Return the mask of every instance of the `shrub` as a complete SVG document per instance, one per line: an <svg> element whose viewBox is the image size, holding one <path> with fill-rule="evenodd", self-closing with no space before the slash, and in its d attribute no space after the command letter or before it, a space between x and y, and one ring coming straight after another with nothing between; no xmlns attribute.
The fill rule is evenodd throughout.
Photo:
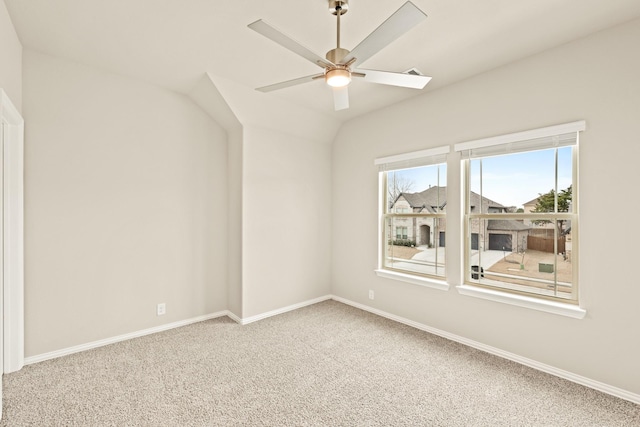
<svg viewBox="0 0 640 427"><path fill-rule="evenodd" d="M392 241L391 244L396 246L400 246L415 247L416 243L416 241L415 240L407 239L398 239Z"/></svg>

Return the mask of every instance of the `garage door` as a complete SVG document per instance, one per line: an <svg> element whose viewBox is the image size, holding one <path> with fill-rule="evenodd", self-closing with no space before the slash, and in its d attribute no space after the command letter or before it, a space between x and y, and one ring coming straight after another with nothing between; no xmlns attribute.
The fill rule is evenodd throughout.
<svg viewBox="0 0 640 427"><path fill-rule="evenodd" d="M489 234L489 250L497 250L512 251L512 236L509 234Z"/></svg>
<svg viewBox="0 0 640 427"><path fill-rule="evenodd" d="M478 233L472 233L471 236L471 249L474 250L478 250L479 244L478 246L479 238Z"/></svg>

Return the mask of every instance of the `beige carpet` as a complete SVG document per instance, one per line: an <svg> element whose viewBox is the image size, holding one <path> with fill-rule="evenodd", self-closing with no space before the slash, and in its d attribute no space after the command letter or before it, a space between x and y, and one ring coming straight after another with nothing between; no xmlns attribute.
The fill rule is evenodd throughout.
<svg viewBox="0 0 640 427"><path fill-rule="evenodd" d="M242 327L225 317L28 366L4 378L4 417L2 426L397 426L640 426L640 406L487 354L333 301L328 301Z"/></svg>

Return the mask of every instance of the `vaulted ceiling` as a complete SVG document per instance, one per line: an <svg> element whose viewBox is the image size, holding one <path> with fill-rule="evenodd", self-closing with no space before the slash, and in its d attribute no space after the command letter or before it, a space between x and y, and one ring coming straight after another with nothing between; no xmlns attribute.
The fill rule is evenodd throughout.
<svg viewBox="0 0 640 427"><path fill-rule="evenodd" d="M258 0L236 0L228 3L218 0L120 0L98 1L76 0L4 0L22 44L26 48L140 79L182 93L189 93L206 72L250 88L254 88L320 72L318 67L247 28L247 24L261 18L321 56L334 47L336 42L335 17L328 12L328 0L300 0L285 2ZM424 90L418 90L379 85L356 80L350 85L350 109L334 112L331 91L321 80L260 95L278 98L331 116L343 121L365 113L438 88L618 24L640 17L640 0L411 0L429 16L426 20L363 64L364 68L402 72L414 67L433 78ZM404 0L350 0L348 13L342 18L342 47L352 49L406 1Z"/></svg>

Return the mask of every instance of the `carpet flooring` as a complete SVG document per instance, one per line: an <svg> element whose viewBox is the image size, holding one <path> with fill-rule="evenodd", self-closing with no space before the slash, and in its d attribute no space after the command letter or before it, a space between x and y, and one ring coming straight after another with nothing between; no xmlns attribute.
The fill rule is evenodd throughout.
<svg viewBox="0 0 640 427"><path fill-rule="evenodd" d="M226 317L211 320L31 365L4 377L4 416L0 426L634 426L640 426L640 406L357 309L334 301L327 301L241 327Z"/></svg>

